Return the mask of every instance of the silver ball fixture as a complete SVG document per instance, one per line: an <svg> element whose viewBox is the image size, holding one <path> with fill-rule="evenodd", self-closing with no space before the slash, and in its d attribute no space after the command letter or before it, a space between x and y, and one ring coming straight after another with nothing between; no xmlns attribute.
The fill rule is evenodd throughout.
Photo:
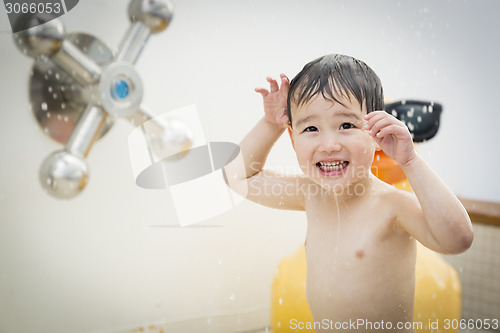
<svg viewBox="0 0 500 333"><path fill-rule="evenodd" d="M40 171L40 180L43 187L50 194L54 197L68 199L74 197L83 191L88 181L88 176L89 172L87 163L84 159L64 150L62 151L56 151L47 157L42 164Z"/></svg>
<svg viewBox="0 0 500 333"><path fill-rule="evenodd" d="M152 137L151 141L153 153L160 159L167 157L176 158L181 158L187 154L193 143L193 135L187 124L182 120L175 117L170 117L161 121L162 128L161 132L157 133Z"/></svg>
<svg viewBox="0 0 500 333"><path fill-rule="evenodd" d="M129 18L131 22L140 21L148 27L153 34L160 32L166 29L172 20L174 11L173 7L170 3L156 0L134 0L130 2L128 9Z"/></svg>
<svg viewBox="0 0 500 333"><path fill-rule="evenodd" d="M50 56L59 50L62 44L65 34L65 30L61 21L57 19L53 19L40 25L31 24L33 27L23 31L18 32L13 35L16 46L24 53L31 57L46 56ZM34 16L30 19L37 23L45 21L42 16Z"/></svg>

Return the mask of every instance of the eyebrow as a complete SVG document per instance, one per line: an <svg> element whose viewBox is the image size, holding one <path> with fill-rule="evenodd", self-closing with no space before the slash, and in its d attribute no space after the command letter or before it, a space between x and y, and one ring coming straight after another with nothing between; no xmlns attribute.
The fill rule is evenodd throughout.
<svg viewBox="0 0 500 333"><path fill-rule="evenodd" d="M295 125L296 127L300 127L302 124L314 119L318 117L314 115L310 115L298 120Z"/></svg>
<svg viewBox="0 0 500 333"><path fill-rule="evenodd" d="M334 116L338 116L336 117L343 116L349 118L353 118L357 120L361 120L361 117L359 116L355 113L343 111L341 111ZM314 115L310 115L298 120L295 125L296 127L300 127L303 123L307 123L309 121L313 120L317 118L318 117Z"/></svg>
<svg viewBox="0 0 500 333"><path fill-rule="evenodd" d="M342 111L338 113L337 116L344 116L350 118L354 118L358 120L359 120L362 118L356 113Z"/></svg>

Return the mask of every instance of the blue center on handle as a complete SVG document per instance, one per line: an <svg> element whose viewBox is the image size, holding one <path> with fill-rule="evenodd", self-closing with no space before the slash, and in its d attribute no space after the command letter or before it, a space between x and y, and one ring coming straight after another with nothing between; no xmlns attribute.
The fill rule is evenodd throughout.
<svg viewBox="0 0 500 333"><path fill-rule="evenodd" d="M115 80L112 86L111 91L112 95L115 100L121 100L125 99L129 96L130 90L130 88L128 82L124 79L120 78L116 80Z"/></svg>

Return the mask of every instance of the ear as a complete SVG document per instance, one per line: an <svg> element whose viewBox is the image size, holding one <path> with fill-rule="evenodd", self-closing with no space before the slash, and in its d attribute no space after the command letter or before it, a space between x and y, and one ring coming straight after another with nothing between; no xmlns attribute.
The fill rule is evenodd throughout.
<svg viewBox="0 0 500 333"><path fill-rule="evenodd" d="M293 138L291 126L289 125L288 124L287 128L291 141L292 145L294 149L295 150Z"/></svg>

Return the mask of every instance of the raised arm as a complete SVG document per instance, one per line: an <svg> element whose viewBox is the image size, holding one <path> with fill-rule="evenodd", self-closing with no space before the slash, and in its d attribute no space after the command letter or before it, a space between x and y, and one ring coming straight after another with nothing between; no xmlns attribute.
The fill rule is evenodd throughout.
<svg viewBox="0 0 500 333"><path fill-rule="evenodd" d="M277 172L263 170L267 158L273 146L285 130L289 122L286 105L289 83L288 78L281 73L281 87L273 78L266 78L270 85L270 90L260 88L254 89L263 96L265 115L244 138L240 144L240 155L235 161L243 160L244 168L240 163L232 162L225 167L225 174L228 185L236 192L244 195L251 200L270 207L283 209L304 210L303 197L297 189L303 177L283 175Z"/></svg>
<svg viewBox="0 0 500 333"><path fill-rule="evenodd" d="M386 154L400 164L416 196L404 191L398 196L396 204L397 210L397 220L399 225L423 244L433 250L443 253L461 253L471 246L473 238L473 232L471 222L465 209L455 195L433 171L425 161L415 152L410 134L406 126L394 117L384 111L377 111L369 114L365 117L367 124L366 128Z"/></svg>

